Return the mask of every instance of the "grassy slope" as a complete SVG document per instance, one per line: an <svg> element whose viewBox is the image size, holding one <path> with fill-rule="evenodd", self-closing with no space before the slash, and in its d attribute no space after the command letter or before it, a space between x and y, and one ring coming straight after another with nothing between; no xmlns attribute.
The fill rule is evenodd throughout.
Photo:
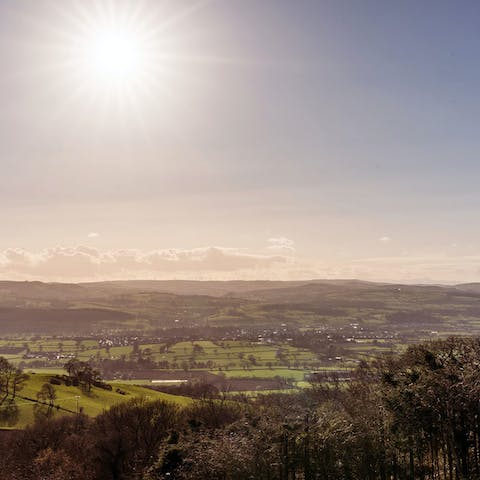
<svg viewBox="0 0 480 480"><path fill-rule="evenodd" d="M135 397L145 397L153 400L158 399L169 401L182 405L186 405L192 401L190 398L157 392L140 386L120 383L113 383L113 391L109 391L93 387L91 392L85 393L81 388L72 386L68 387L64 385L54 385L57 397L55 403L67 409L74 411L76 410L76 396L79 396L79 405L88 416L96 416L114 405L131 399ZM19 394L25 397L36 398L37 392L41 389L42 385L50 380L52 375L36 373L38 374L31 373L23 389ZM17 403L20 415L17 423L11 427L18 428L22 428L33 422L34 403L24 399L18 398ZM121 389L125 395L115 392L117 388ZM67 412L61 411L56 414L70 414Z"/></svg>

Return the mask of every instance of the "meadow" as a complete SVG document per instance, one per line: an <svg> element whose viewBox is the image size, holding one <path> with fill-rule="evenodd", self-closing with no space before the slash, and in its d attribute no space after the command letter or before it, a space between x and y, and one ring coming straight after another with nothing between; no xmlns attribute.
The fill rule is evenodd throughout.
<svg viewBox="0 0 480 480"><path fill-rule="evenodd" d="M184 406L193 401L189 398L155 391L141 386L122 382L114 382L111 390L107 390L93 386L90 392L79 386L66 386L63 382L61 385L53 384L56 397L54 401L53 416L74 415L78 412L94 417L106 411L114 405L128 401L134 398L142 397L148 400L163 400ZM18 410L18 415L0 424L0 428L22 428L35 422L35 411L37 395L44 384L51 384L50 381L58 374L50 373L42 373L30 372L23 387L15 400L15 404ZM62 409L56 409L57 405Z"/></svg>

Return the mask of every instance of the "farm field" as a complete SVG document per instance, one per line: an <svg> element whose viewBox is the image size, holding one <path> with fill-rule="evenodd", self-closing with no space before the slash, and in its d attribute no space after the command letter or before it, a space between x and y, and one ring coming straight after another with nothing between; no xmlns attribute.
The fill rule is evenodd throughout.
<svg viewBox="0 0 480 480"><path fill-rule="evenodd" d="M259 368L246 371L247 370L240 370L242 369L225 371L224 373L227 378L271 378L280 377L285 378L292 379L296 382L303 380L308 372L304 370L286 369L267 369Z"/></svg>
<svg viewBox="0 0 480 480"><path fill-rule="evenodd" d="M44 360L49 368L60 368L69 358L74 357L84 361L121 360L143 359L164 365L170 370L196 370L200 369L221 371L283 368L285 363L309 365L319 362L316 356L313 352L286 344L264 344L259 342L231 341L220 342L204 341L177 342L173 344L157 343L144 344L136 341L133 345L105 347L89 340L76 342L67 340L62 341L45 338L31 340L19 339L0 340L0 355L17 365L21 363L23 368L46 368L44 367L30 367Z"/></svg>
<svg viewBox="0 0 480 480"><path fill-rule="evenodd" d="M0 339L0 355L26 371L41 374L64 374L63 366L71 357L90 363L100 370L103 377L110 380L127 381L132 384L147 385L156 380L162 383L174 383L180 379L201 379L204 374L212 374L220 378L235 379L270 379L279 377L288 380L293 385L297 385L312 371L333 371L350 370L356 367L358 361L371 359L383 354L402 351L404 345L367 338L355 342L341 343L340 347L333 342L329 343L327 352L322 356L306 348L295 347L288 342L279 343L238 340L206 340L152 343L147 341L127 339L123 340L127 345L105 345L104 340L82 339L77 340L37 336L31 337Z"/></svg>
<svg viewBox="0 0 480 480"><path fill-rule="evenodd" d="M129 385L175 385L184 382L210 382L222 390L226 382L236 389L262 390L285 386L289 388L305 386L305 380L311 372L332 372L338 374L355 368L360 361L400 353L411 343L462 334L480 334L480 289L475 285L450 287L393 285L351 281L312 281L306 282L130 282L87 284L43 284L39 282L0 282L0 355L32 376L63 374L63 365L72 358L89 363L105 379ZM91 408L101 409L108 407L110 399L99 396Z"/></svg>

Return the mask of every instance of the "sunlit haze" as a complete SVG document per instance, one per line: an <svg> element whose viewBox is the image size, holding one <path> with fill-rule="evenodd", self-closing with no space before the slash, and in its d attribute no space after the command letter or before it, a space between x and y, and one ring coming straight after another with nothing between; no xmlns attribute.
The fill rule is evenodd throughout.
<svg viewBox="0 0 480 480"><path fill-rule="evenodd" d="M115 279L285 279L340 278L412 282L464 282L480 280L480 225L477 220L480 196L476 179L479 173L478 96L479 6L473 2L289 1L285 0L179 1L26 0L21 2L0 2L0 187L0 278L72 281Z"/></svg>

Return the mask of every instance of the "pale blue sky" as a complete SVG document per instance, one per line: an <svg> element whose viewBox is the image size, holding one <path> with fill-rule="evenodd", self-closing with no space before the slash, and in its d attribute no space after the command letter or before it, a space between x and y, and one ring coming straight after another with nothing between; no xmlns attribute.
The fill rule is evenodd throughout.
<svg viewBox="0 0 480 480"><path fill-rule="evenodd" d="M0 1L0 212L3 230L0 240L5 275L68 278L53 269L20 271L8 258L9 249L24 249L24 262L34 263L53 248L87 246L103 254L129 248L142 253L167 249L189 252L214 246L267 261L274 254L286 259L255 271L224 268L229 277L361 276L380 279L454 281L480 279L480 228L477 220L479 207L480 98L477 93L480 77L480 6L474 1L308 1L256 0L132 2L30 0L20 2ZM148 73L156 84L139 80L133 88L130 102L124 90L112 99L94 85L85 86L75 67L85 25L97 19L109 3L117 13L133 16L133 5L141 6L135 21L151 35L154 54ZM162 271L144 270L137 275L164 276ZM190 276L186 268L168 275ZM292 240L288 247L273 240L281 238ZM129 276L128 266L113 275ZM101 264L94 274L102 276Z"/></svg>

